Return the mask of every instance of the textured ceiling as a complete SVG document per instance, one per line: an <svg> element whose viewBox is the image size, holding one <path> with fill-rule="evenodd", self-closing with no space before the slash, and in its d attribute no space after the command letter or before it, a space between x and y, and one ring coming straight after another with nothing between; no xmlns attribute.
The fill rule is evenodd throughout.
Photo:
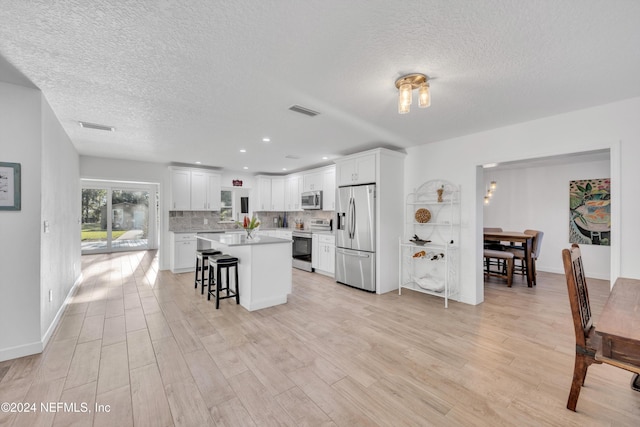
<svg viewBox="0 0 640 427"><path fill-rule="evenodd" d="M0 0L0 55L42 90L80 154L148 161L202 164L236 171L280 173L323 163L322 156L334 157L377 146L404 148L632 97L640 96L640 2L629 0L543 0L516 1L496 0L391 1L354 0L188 1ZM418 110L415 99L410 114L398 115L395 81L402 74L419 71L432 77L432 108ZM115 126L115 133L80 128L77 120ZM313 119L287 110L295 103L322 113ZM265 135L273 140L268 145L261 141Z"/></svg>

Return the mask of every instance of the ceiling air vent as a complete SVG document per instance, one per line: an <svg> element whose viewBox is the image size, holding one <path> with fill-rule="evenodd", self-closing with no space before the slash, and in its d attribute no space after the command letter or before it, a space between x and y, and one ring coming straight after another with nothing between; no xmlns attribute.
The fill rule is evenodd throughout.
<svg viewBox="0 0 640 427"><path fill-rule="evenodd" d="M310 109L303 107L299 105L294 105L290 107L289 106L289 110L302 114L312 117L319 115L320 113Z"/></svg>
<svg viewBox="0 0 640 427"><path fill-rule="evenodd" d="M85 128L99 130L108 131L112 132L115 131L115 128L111 126L97 124L79 121L78 124L79 122L80 127Z"/></svg>
<svg viewBox="0 0 640 427"><path fill-rule="evenodd" d="M296 155L287 155L284 157L288 159L292 159L296 160L300 159L300 157Z"/></svg>

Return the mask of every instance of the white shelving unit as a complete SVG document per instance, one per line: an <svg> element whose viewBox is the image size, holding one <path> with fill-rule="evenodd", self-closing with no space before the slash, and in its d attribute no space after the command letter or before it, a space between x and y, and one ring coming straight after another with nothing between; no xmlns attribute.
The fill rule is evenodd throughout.
<svg viewBox="0 0 640 427"><path fill-rule="evenodd" d="M404 236L399 243L399 295L404 288L444 298L447 309L449 299L459 300L459 256L460 216L460 192L457 186L445 180L432 180L424 183L407 196L405 208L405 226ZM419 209L427 209L432 217L426 222L417 222L415 213ZM420 239L430 241L422 245L409 241L417 235ZM442 201L438 201L438 189L442 189Z"/></svg>

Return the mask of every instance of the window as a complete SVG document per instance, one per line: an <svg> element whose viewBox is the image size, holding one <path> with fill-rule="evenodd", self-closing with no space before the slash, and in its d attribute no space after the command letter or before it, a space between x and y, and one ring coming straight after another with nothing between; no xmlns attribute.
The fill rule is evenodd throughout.
<svg viewBox="0 0 640 427"><path fill-rule="evenodd" d="M221 204L220 217L220 221L230 221L234 219L233 210L233 191L229 190L221 190Z"/></svg>

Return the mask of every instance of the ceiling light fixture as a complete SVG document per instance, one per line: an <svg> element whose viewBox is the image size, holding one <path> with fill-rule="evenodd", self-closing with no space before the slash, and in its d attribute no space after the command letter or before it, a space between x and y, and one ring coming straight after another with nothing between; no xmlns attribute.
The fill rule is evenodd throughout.
<svg viewBox="0 0 640 427"><path fill-rule="evenodd" d="M263 143L264 142L268 142L267 143L271 141L271 139L269 137L266 137L262 138Z"/></svg>
<svg viewBox="0 0 640 427"><path fill-rule="evenodd" d="M115 127L111 126L92 123L80 121L78 121L79 126L83 128L99 130L114 132L115 131Z"/></svg>
<svg viewBox="0 0 640 427"><path fill-rule="evenodd" d="M322 159L323 160L328 160L328 157L327 156L323 156Z"/></svg>
<svg viewBox="0 0 640 427"><path fill-rule="evenodd" d="M246 170L249 168L246 166L245 166L242 168Z"/></svg>
<svg viewBox="0 0 640 427"><path fill-rule="evenodd" d="M199 161L196 161L195 164L200 164L203 162Z"/></svg>
<svg viewBox="0 0 640 427"><path fill-rule="evenodd" d="M431 104L430 87L428 81L429 79L426 75L418 73L414 73L403 76L396 80L395 84L398 89L398 112L401 114L405 114L410 112L410 106L412 102L412 92L415 88L419 90L418 97L418 104L420 108L428 108Z"/></svg>
<svg viewBox="0 0 640 427"><path fill-rule="evenodd" d="M246 153L246 149L240 149L239 151L242 153Z"/></svg>

